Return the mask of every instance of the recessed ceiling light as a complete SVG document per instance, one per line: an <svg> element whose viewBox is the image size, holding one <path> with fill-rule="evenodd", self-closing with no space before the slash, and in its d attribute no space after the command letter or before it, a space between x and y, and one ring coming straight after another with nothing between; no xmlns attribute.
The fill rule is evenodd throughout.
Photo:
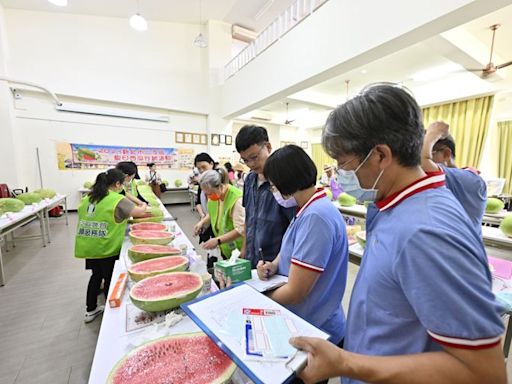
<svg viewBox="0 0 512 384"><path fill-rule="evenodd" d="M137 13L137 14L132 15L129 20L130 26L136 30L140 31L144 31L148 29L147 21L141 15Z"/></svg>
<svg viewBox="0 0 512 384"><path fill-rule="evenodd" d="M361 72L362 74L366 74L368 71L366 69L362 69Z"/></svg>
<svg viewBox="0 0 512 384"><path fill-rule="evenodd" d="M47 0L51 3L57 6L61 6L62 7L67 6L67 0Z"/></svg>

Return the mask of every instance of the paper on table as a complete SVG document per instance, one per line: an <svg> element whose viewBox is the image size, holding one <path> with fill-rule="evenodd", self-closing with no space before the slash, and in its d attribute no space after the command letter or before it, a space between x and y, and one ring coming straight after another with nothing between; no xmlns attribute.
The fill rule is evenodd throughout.
<svg viewBox="0 0 512 384"><path fill-rule="evenodd" d="M491 256L488 256L488 261L494 268L493 275L506 279L510 279L512 276L512 262L505 260L495 258Z"/></svg>
<svg viewBox="0 0 512 384"><path fill-rule="evenodd" d="M287 283L288 281L288 276L276 275L271 276L268 280L260 280L257 274L257 270L253 269L251 272L252 276L251 280L244 282L249 285L253 288L259 292L263 292L275 289Z"/></svg>

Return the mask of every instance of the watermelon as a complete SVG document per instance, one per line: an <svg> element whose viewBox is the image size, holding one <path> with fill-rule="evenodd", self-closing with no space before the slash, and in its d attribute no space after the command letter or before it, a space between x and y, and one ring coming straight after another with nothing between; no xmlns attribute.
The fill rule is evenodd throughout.
<svg viewBox="0 0 512 384"><path fill-rule="evenodd" d="M26 205L30 205L35 203L39 203L42 199L40 195L36 193L32 192L28 192L18 195L16 198L20 200L26 204Z"/></svg>
<svg viewBox="0 0 512 384"><path fill-rule="evenodd" d="M500 225L500 228L504 235L505 234L507 236L512 238L512 215L507 215L502 221Z"/></svg>
<svg viewBox="0 0 512 384"><path fill-rule="evenodd" d="M51 199L56 196L56 192L54 190L45 188L41 188L43 189L39 189L32 192L40 195L42 199L47 199L45 198Z"/></svg>
<svg viewBox="0 0 512 384"><path fill-rule="evenodd" d="M84 182L83 187L85 189L91 189L93 185L93 183L89 181L85 181L87 182Z"/></svg>
<svg viewBox="0 0 512 384"><path fill-rule="evenodd" d="M181 334L163 337L146 343L131 351L118 362L111 371L107 380L107 384L142 384L151 383L224 384L229 383L232 376L237 367L226 354L207 336L201 332L197 333Z"/></svg>
<svg viewBox="0 0 512 384"><path fill-rule="evenodd" d="M487 200L485 212L493 214L498 213L504 209L504 203L502 200L495 198L488 198Z"/></svg>
<svg viewBox="0 0 512 384"><path fill-rule="evenodd" d="M128 255L131 260L136 263L141 261L148 260L165 256L181 255L181 249L168 246L164 245L144 244L139 244L133 246L128 249Z"/></svg>
<svg viewBox="0 0 512 384"><path fill-rule="evenodd" d="M139 187L144 185L146 184L144 180L138 180L136 183Z"/></svg>
<svg viewBox="0 0 512 384"><path fill-rule="evenodd" d="M150 277L140 281L133 286L130 291L130 298L135 306L147 312L157 312L166 311L177 307L183 303L187 302L195 298L201 290L203 285L203 280L199 274L190 272L173 272Z"/></svg>
<svg viewBox="0 0 512 384"><path fill-rule="evenodd" d="M342 206L350 207L356 204L356 198L344 192L338 196L338 201L341 207Z"/></svg>
<svg viewBox="0 0 512 384"><path fill-rule="evenodd" d="M168 180L164 180L163 179L162 184L164 184L167 188L169 184Z"/></svg>
<svg viewBox="0 0 512 384"><path fill-rule="evenodd" d="M174 235L168 232L162 231L148 231L132 230L129 234L130 239L133 244L150 244L165 245L169 243L174 239Z"/></svg>
<svg viewBox="0 0 512 384"><path fill-rule="evenodd" d="M325 188L324 190L326 194L328 199L332 201L333 199L333 194L330 188Z"/></svg>
<svg viewBox="0 0 512 384"><path fill-rule="evenodd" d="M135 281L139 281L152 276L165 273L185 271L187 269L189 262L187 257L181 256L168 256L150 260L143 261L132 265L128 270L130 277Z"/></svg>
<svg viewBox="0 0 512 384"><path fill-rule="evenodd" d="M357 240L360 245L360 246L364 248L366 244L366 232L364 231L360 231L356 233L355 236Z"/></svg>
<svg viewBox="0 0 512 384"><path fill-rule="evenodd" d="M161 223L135 223L137 224L132 224L130 229L133 231L134 230L142 230L161 231L165 231L167 230L167 226L165 224Z"/></svg>
<svg viewBox="0 0 512 384"><path fill-rule="evenodd" d="M157 223L161 223L164 219L163 215L161 216L153 216L141 218L132 218L127 221L132 224L135 223L152 223L150 222Z"/></svg>
<svg viewBox="0 0 512 384"><path fill-rule="evenodd" d="M22 201L18 199L12 198L0 198L0 215L3 215L4 213L11 212L17 212L22 211L25 205L26 204Z"/></svg>
<svg viewBox="0 0 512 384"><path fill-rule="evenodd" d="M178 188L182 186L182 180L178 179L174 181L175 188L176 187Z"/></svg>

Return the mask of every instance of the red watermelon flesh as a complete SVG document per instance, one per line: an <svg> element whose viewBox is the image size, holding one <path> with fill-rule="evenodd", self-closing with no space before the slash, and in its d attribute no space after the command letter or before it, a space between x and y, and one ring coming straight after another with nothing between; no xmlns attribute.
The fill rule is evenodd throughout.
<svg viewBox="0 0 512 384"><path fill-rule="evenodd" d="M154 276L149 279L143 280L136 284L132 289L130 294L136 297L140 300L172 296L178 296L182 293L187 293L189 292L198 286L198 279L196 274L184 272L186 273L177 273Z"/></svg>
<svg viewBox="0 0 512 384"><path fill-rule="evenodd" d="M161 231L145 230L132 230L131 232L130 230L130 235L135 237L146 238L146 239L151 238L165 238L170 236L172 235L168 232Z"/></svg>
<svg viewBox="0 0 512 384"><path fill-rule="evenodd" d="M188 261L187 257L177 256L171 256L169 257L165 257L147 261L135 264L130 267L130 271L131 270L138 273L147 272L151 272L157 270L163 270L174 267Z"/></svg>
<svg viewBox="0 0 512 384"><path fill-rule="evenodd" d="M169 336L147 343L133 350L116 364L109 376L108 383L115 384L180 383L195 384L218 383L227 383L237 367L224 352L220 349L203 333L188 334Z"/></svg>
<svg viewBox="0 0 512 384"><path fill-rule="evenodd" d="M145 260L156 258L164 256L177 255L181 255L181 249L165 245L147 244L138 244L134 245L128 249L128 255L133 262L139 262Z"/></svg>
<svg viewBox="0 0 512 384"><path fill-rule="evenodd" d="M134 231L138 230L149 231L166 231L168 227L164 224L158 223L137 223L131 225L131 230Z"/></svg>

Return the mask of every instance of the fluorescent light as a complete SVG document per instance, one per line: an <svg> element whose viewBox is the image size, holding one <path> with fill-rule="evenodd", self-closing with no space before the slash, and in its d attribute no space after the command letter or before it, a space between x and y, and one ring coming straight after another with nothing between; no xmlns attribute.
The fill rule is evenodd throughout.
<svg viewBox="0 0 512 384"><path fill-rule="evenodd" d="M154 121L163 122L169 122L169 116L167 115L149 112L137 111L122 108L104 107L78 103L71 103L66 102L55 108L59 111L66 112L70 112L94 115L127 118L133 119Z"/></svg>
<svg viewBox="0 0 512 384"><path fill-rule="evenodd" d="M61 6L62 7L67 6L67 0L47 0L51 3L57 6Z"/></svg>
<svg viewBox="0 0 512 384"><path fill-rule="evenodd" d="M201 34L203 33L199 33L199 35L195 38L194 43L195 46L200 48L204 48L208 47L208 42L206 38Z"/></svg>
<svg viewBox="0 0 512 384"><path fill-rule="evenodd" d="M138 13L131 16L129 22L131 27L136 30L140 31L144 31L148 29L147 21Z"/></svg>
<svg viewBox="0 0 512 384"><path fill-rule="evenodd" d="M462 67L455 63L449 63L430 68L429 69L417 72L411 75L412 80L419 82L422 81L428 81L440 78L447 75L462 69Z"/></svg>

